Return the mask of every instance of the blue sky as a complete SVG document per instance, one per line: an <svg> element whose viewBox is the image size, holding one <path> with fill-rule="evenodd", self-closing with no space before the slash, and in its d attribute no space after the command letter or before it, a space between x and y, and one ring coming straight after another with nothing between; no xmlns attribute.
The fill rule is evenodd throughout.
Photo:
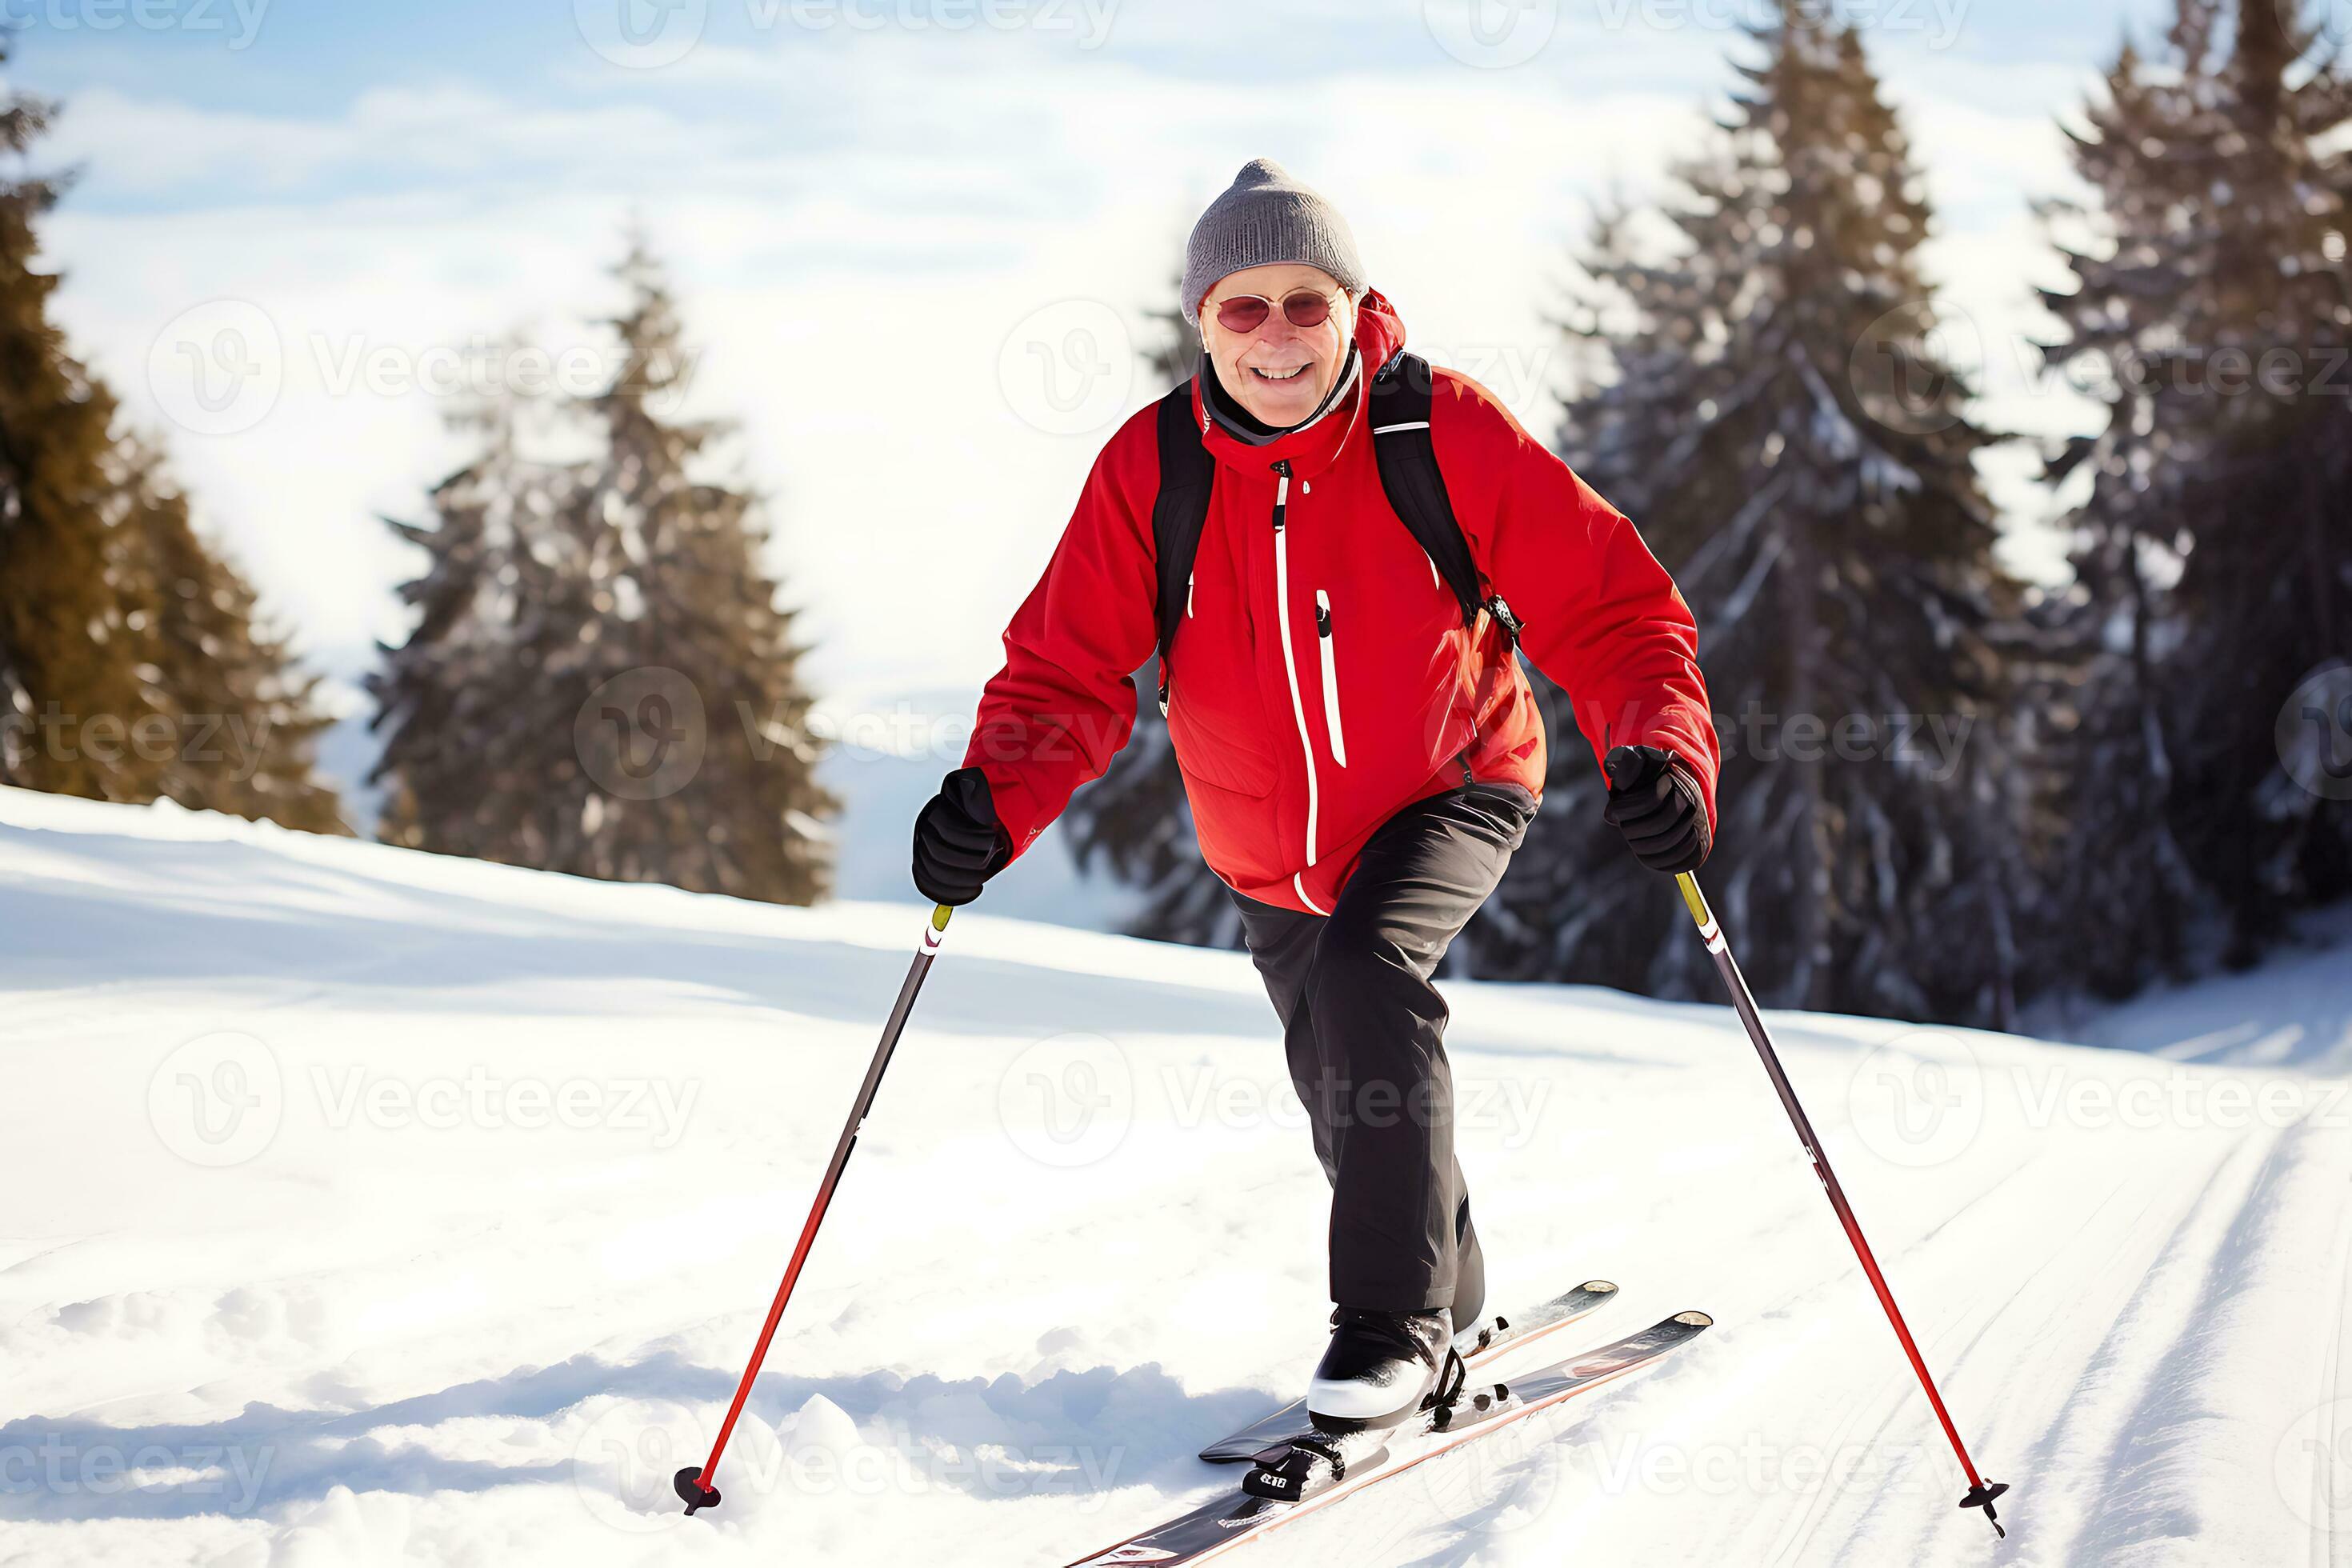
<svg viewBox="0 0 2352 1568"><path fill-rule="evenodd" d="M168 449L205 524L227 543L308 652L346 678L404 627L392 589L415 564L377 518L421 516L425 489L469 450L446 422L461 399L420 382L449 355L513 334L559 358L596 353L624 223L641 220L674 269L698 358L692 409L740 422L722 468L772 497L774 563L818 643L814 669L840 702L976 687L994 666L994 635L1046 555L1095 449L1156 388L1126 366L1193 213L1247 156L1274 154L1340 203L1420 347L1481 377L1541 432L1569 367L1549 328L1591 197L1613 183L1639 195L1702 140L1754 0L985 0L988 26L974 0L593 0L400 5L152 0L140 26L128 1L0 0L26 26L7 69L13 83L67 101L45 161L79 165L80 182L47 232L72 340ZM1983 349L1989 419L2045 435L2083 425L2086 405L2029 383L2017 347L2040 327L2030 289L2061 278L2026 203L2069 186L2057 119L2076 110L2130 18L2147 33L2168 7L1966 0L1851 0L1927 172L1941 219L1928 269ZM2045 572L2053 558L2029 451L1993 465L2021 564ZM229 362L266 367L268 396L221 414L193 404L185 376ZM646 69L614 43L621 17L677 57ZM1098 379L1076 408L1022 377L1066 372Z"/></svg>

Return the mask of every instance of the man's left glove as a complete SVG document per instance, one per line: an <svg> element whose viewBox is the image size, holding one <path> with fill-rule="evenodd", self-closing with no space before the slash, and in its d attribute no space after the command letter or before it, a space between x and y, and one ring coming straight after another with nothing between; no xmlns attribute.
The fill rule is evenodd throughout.
<svg viewBox="0 0 2352 1568"><path fill-rule="evenodd" d="M1624 835L1636 858L1649 869L1672 874L1696 870L1711 849L1711 831L1698 781L1673 753L1655 746L1617 746L1610 751L1604 765L1611 784L1603 818Z"/></svg>
<svg viewBox="0 0 2352 1568"><path fill-rule="evenodd" d="M939 794L919 812L913 834L913 880L924 897L939 904L960 906L976 900L987 879L1011 860L1011 847L997 819L988 782L979 767L965 767L946 774Z"/></svg>

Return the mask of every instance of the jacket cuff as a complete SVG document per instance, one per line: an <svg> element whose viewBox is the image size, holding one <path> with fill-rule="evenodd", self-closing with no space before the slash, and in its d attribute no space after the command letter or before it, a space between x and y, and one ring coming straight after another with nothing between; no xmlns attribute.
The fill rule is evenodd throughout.
<svg viewBox="0 0 2352 1568"><path fill-rule="evenodd" d="M1703 835L1702 858L1711 851L1715 827L1715 813L1711 795L1694 770L1678 754L1670 752L1666 770L1676 785L1693 804L1696 810Z"/></svg>
<svg viewBox="0 0 2352 1568"><path fill-rule="evenodd" d="M1036 839L1052 819L1044 815L1017 766L1002 763L976 763L988 781L1000 831L1000 840L1006 851L1003 865L1019 858Z"/></svg>

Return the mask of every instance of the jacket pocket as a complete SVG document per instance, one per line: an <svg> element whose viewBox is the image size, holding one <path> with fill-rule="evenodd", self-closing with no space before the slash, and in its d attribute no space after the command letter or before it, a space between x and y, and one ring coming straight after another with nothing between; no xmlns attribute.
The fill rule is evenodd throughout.
<svg viewBox="0 0 2352 1568"><path fill-rule="evenodd" d="M1333 615L1327 591L1318 588L1316 595L1318 639L1325 714L1332 757L1337 765L1345 769L1347 762L1336 665Z"/></svg>

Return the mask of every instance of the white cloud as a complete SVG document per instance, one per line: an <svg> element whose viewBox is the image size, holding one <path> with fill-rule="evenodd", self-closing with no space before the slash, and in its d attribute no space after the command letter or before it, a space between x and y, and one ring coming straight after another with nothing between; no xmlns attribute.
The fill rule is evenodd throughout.
<svg viewBox="0 0 2352 1568"><path fill-rule="evenodd" d="M1284 89L1164 75L1111 51L866 37L824 50L705 47L660 78L567 66L573 85L606 95L550 109L467 83L372 90L324 120L218 112L85 91L59 148L89 160L106 200L54 218L49 247L71 272L59 309L76 341L146 423L163 423L145 368L157 332L190 305L228 297L261 305L281 335L287 384L267 419L234 437L164 433L197 501L312 648L349 648L400 628L391 588L410 564L374 514L419 515L425 489L463 457L434 396L332 390L333 372L354 343L406 356L528 325L541 342L583 343L615 296L605 272L633 211L674 266L699 363L698 409L740 421L740 471L777 498L775 553L828 684L876 688L976 684L995 664L997 631L1047 554L1107 426L1074 437L1025 426L996 377L1000 346L1015 322L1058 299L1097 299L1133 320L1161 302L1191 216L1248 155L1280 156L1349 211L1375 279L1400 303L1415 338L1487 380L1538 432L1552 428L1556 358L1547 328L1589 198L1614 177L1641 191L1705 132L1699 105L1727 82L1718 46L1584 33L1513 72L1427 64L1302 78ZM2046 266L2022 202L2062 169L2049 103L2020 90L1996 96L1947 57L1895 84L1918 149L1966 221L1945 223L1930 264L2004 331L2021 307L2025 274ZM1157 393L1138 375L1130 404Z"/></svg>

